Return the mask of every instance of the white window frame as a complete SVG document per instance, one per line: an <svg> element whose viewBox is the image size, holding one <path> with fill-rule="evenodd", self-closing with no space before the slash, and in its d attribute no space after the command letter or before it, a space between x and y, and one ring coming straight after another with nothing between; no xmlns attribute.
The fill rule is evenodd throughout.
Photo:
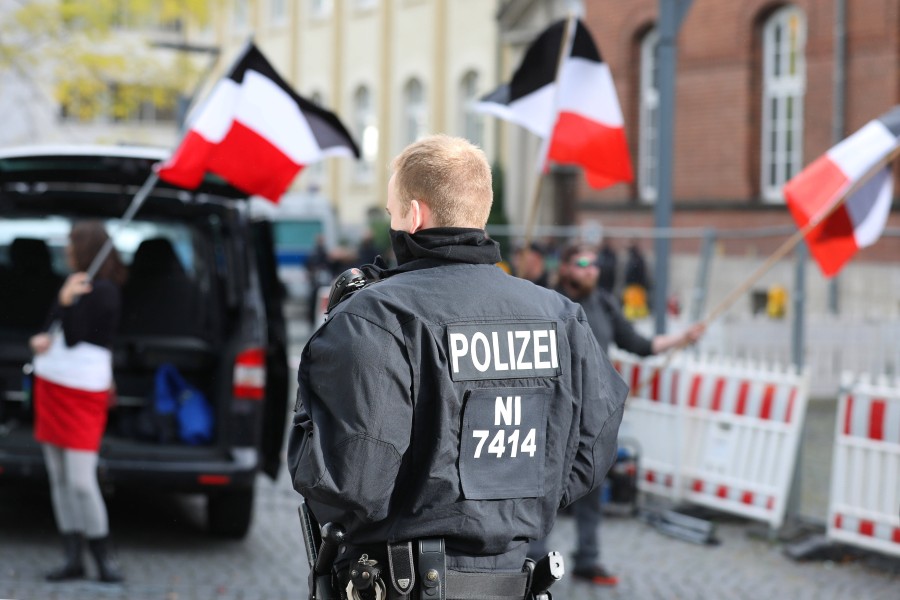
<svg viewBox="0 0 900 600"><path fill-rule="evenodd" d="M273 26L282 26L287 24L288 20L288 4L289 0L269 0L269 9L270 21Z"/></svg>
<svg viewBox="0 0 900 600"><path fill-rule="evenodd" d="M232 14L233 30L237 32L242 32L249 31L250 27L251 4L250 0L235 0L234 7Z"/></svg>
<svg viewBox="0 0 900 600"><path fill-rule="evenodd" d="M373 100L373 94L371 88L365 85L360 85L355 89L352 100L354 132L361 154L360 159L355 162L354 179L355 183L367 184L372 182L374 175L374 169L377 158L379 138Z"/></svg>
<svg viewBox="0 0 900 600"><path fill-rule="evenodd" d="M401 121L401 144L403 148L424 136L427 131L427 121L428 111L425 86L417 77L411 77L403 87L403 115Z"/></svg>
<svg viewBox="0 0 900 600"><path fill-rule="evenodd" d="M779 9L768 18L763 29L763 60L760 183L761 197L767 203L784 203L783 185L802 168L803 126L803 107L806 83L805 44L806 40L806 16L800 8L790 5Z"/></svg>
<svg viewBox="0 0 900 600"><path fill-rule="evenodd" d="M479 147L483 146L484 131L482 114L472 111L472 105L478 101L480 75L475 69L466 71L460 79L459 88L459 129L460 135Z"/></svg>
<svg viewBox="0 0 900 600"><path fill-rule="evenodd" d="M659 43L658 29L654 27L643 36L640 47L640 89L639 112L638 175L638 194L641 201L648 204L656 202L658 190L659 103L657 50Z"/></svg>
<svg viewBox="0 0 900 600"><path fill-rule="evenodd" d="M326 18L331 15L332 9L332 0L309 0L310 14L313 19L321 19Z"/></svg>

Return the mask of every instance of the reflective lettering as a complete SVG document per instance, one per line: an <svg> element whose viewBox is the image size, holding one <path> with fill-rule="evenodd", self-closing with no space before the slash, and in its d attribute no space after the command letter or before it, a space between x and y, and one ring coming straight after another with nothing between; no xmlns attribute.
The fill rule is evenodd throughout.
<svg viewBox="0 0 900 600"><path fill-rule="evenodd" d="M501 361L500 354L500 350L499 337L497 332L492 332L492 341L494 360L494 368L499 371L505 371L509 369L509 365Z"/></svg>
<svg viewBox="0 0 900 600"><path fill-rule="evenodd" d="M449 340L450 338L452 369L454 373L459 373L459 358L468 353L468 339L463 333L450 333Z"/></svg>
<svg viewBox="0 0 900 600"><path fill-rule="evenodd" d="M541 361L541 355L550 353L547 345L542 344L538 341L548 337L548 332L545 330L537 330L533 332L534 342L534 363L536 369L546 369L552 367L552 362L548 361Z"/></svg>
<svg viewBox="0 0 900 600"><path fill-rule="evenodd" d="M468 380L529 377L550 377L558 375L560 371L558 356L556 324L552 322L540 323L495 323L448 326L447 349L451 374L454 380Z"/></svg>
<svg viewBox="0 0 900 600"><path fill-rule="evenodd" d="M472 339L472 360L475 368L482 372L486 371L490 365L491 359L491 354L487 338L482 332L477 332ZM484 362L479 362L477 354L479 341L483 347L484 357Z"/></svg>
<svg viewBox="0 0 900 600"><path fill-rule="evenodd" d="M556 333L555 329L550 329L549 332L550 340L551 366L553 368L558 368L557 346Z"/></svg>
<svg viewBox="0 0 900 600"><path fill-rule="evenodd" d="M517 339L525 340L519 350L516 368L520 370L533 368L532 362L526 362L523 360L531 337L531 331L516 331L515 334Z"/></svg>
<svg viewBox="0 0 900 600"><path fill-rule="evenodd" d="M495 413L494 426L506 425L508 426L512 425L519 426L521 423L521 396L509 396L504 400L502 396L497 396L495 402Z"/></svg>

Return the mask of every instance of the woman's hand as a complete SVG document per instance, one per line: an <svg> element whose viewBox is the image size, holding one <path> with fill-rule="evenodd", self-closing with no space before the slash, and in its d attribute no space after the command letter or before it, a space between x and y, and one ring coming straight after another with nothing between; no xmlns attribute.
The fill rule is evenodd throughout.
<svg viewBox="0 0 900 600"><path fill-rule="evenodd" d="M40 333L30 337L29 344L34 354L40 354L46 352L49 348L51 344L51 336L47 333Z"/></svg>
<svg viewBox="0 0 900 600"><path fill-rule="evenodd" d="M60 290L58 298L61 306L66 307L74 303L77 297L89 293L92 289L90 278L86 272L78 272L72 274L68 277Z"/></svg>

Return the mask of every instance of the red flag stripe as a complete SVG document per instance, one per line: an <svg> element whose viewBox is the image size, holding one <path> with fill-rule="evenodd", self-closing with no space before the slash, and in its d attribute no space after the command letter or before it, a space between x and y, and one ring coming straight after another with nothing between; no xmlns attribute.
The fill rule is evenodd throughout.
<svg viewBox="0 0 900 600"><path fill-rule="evenodd" d="M624 128L618 127L611 127L572 112L560 112L553 132L548 153L548 159L567 164L580 164L587 172L619 181L633 181L633 175Z"/></svg>
<svg viewBox="0 0 900 600"><path fill-rule="evenodd" d="M817 159L785 185L784 192L787 204L798 227L803 229L813 220L822 217L851 187L871 170L878 167L881 160L897 147L898 141L896 133L882 121L875 119ZM892 181L889 173L884 170L852 194L847 201L807 234L806 238L813 256L826 276L833 276L862 247L873 244L882 232L890 209ZM897 108L884 115L892 122Z"/></svg>

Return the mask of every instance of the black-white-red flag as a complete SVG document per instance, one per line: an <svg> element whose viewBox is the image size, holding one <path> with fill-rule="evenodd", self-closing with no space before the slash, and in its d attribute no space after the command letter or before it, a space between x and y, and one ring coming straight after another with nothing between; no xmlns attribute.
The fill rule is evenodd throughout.
<svg viewBox="0 0 900 600"><path fill-rule="evenodd" d="M277 202L303 167L330 155L360 156L358 148L337 116L295 93L254 45L250 44L229 74L217 84L206 101L192 117L187 134L170 159L158 168L159 177L169 183L191 189L199 185L207 171L215 173L239 189Z"/></svg>
<svg viewBox="0 0 900 600"><path fill-rule="evenodd" d="M828 213L805 237L811 253L826 277L834 276L862 248L873 245L880 237L888 220L893 198L893 179L891 167L884 161L896 155L900 146L900 105L891 109L830 149L786 183L783 189L788 207L797 225L801 229ZM846 199L845 194L865 178L869 178Z"/></svg>
<svg viewBox="0 0 900 600"><path fill-rule="evenodd" d="M518 124L548 141L547 159L566 164L577 164L583 167L589 184L596 189L634 180L624 129L624 122L610 71L587 29L581 21L577 19L568 54L559 61L567 20L562 20L550 26L532 43L510 82L484 97L474 106L475 110L491 114Z"/></svg>

